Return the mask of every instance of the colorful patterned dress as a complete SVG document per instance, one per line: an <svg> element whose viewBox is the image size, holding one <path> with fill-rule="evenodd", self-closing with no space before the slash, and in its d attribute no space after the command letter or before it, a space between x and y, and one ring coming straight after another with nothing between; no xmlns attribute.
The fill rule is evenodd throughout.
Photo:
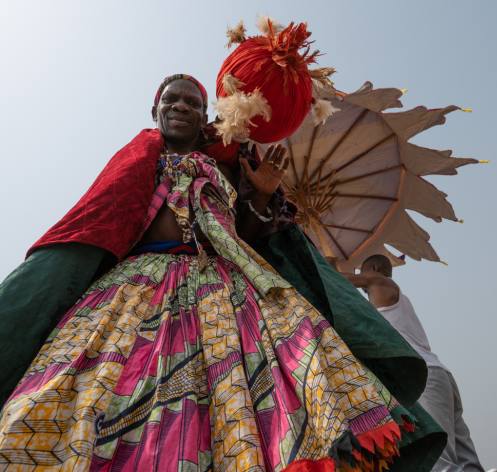
<svg viewBox="0 0 497 472"><path fill-rule="evenodd" d="M165 168L149 211L149 223L165 201L185 229L191 212L215 251L203 264L199 255L152 253L130 256L97 281L60 321L3 409L0 418L0 471L240 471L383 470L394 456L402 432L390 413L398 404L372 374L354 356L327 321L236 234L234 208L236 193L209 157L194 152Z"/></svg>

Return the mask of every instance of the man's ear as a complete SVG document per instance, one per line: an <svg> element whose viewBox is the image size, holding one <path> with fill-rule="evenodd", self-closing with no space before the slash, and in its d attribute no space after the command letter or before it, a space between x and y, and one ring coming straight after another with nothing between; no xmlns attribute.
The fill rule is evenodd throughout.
<svg viewBox="0 0 497 472"><path fill-rule="evenodd" d="M154 105L152 108L151 112L153 120L156 121L157 121L157 107Z"/></svg>

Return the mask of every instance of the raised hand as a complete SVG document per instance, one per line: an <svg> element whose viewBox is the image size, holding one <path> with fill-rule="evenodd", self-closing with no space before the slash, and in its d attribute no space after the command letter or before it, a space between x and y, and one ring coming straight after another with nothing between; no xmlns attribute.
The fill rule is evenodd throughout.
<svg viewBox="0 0 497 472"><path fill-rule="evenodd" d="M289 164L289 160L287 156L287 150L280 144L275 146L270 146L266 152L264 157L261 163L257 169L253 170L247 160L242 158L240 162L248 179L256 190L261 194L267 196L271 196L276 190L280 184L282 179Z"/></svg>

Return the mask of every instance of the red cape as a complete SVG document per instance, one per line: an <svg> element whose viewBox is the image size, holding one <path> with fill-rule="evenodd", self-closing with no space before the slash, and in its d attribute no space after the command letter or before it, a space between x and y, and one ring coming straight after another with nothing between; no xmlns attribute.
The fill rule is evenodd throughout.
<svg viewBox="0 0 497 472"><path fill-rule="evenodd" d="M161 134L157 129L144 129L133 140L114 155L88 190L70 211L29 249L28 256L36 249L49 245L72 242L92 245L105 249L121 259L126 255L143 233L146 215L154 191L157 162L164 144Z"/></svg>
<svg viewBox="0 0 497 472"><path fill-rule="evenodd" d="M155 178L157 167L157 162L164 145L163 137L158 129L144 129L132 141L115 154L85 194L67 214L51 228L29 249L27 256L37 249L50 245L70 242L88 244L102 248L112 253L120 261L138 241L146 229L145 224L147 212L155 189ZM231 165L236 161L239 144L235 143L226 148L215 134L215 129L209 126L208 131L211 135L202 151L220 162Z"/></svg>

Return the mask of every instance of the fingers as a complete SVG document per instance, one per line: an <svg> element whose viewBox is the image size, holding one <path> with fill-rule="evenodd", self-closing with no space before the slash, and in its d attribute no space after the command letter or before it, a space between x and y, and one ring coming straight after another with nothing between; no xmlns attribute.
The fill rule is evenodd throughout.
<svg viewBox="0 0 497 472"><path fill-rule="evenodd" d="M290 162L290 160L288 156L285 156L283 163L283 166L282 164L281 169L283 173L288 169Z"/></svg>
<svg viewBox="0 0 497 472"><path fill-rule="evenodd" d="M253 174L253 171L247 159L243 158L240 158L239 161L246 175L249 176Z"/></svg>
<svg viewBox="0 0 497 472"><path fill-rule="evenodd" d="M251 155L252 159L258 162L259 160L258 158L257 147L254 143L251 150Z"/></svg>
<svg viewBox="0 0 497 472"><path fill-rule="evenodd" d="M278 145L275 150L273 158L273 165L279 168L281 168L284 159L286 155L286 148L280 145Z"/></svg>
<svg viewBox="0 0 497 472"><path fill-rule="evenodd" d="M264 154L263 162L271 162L272 156L274 152L275 147L276 146L272 145L266 150L265 156Z"/></svg>
<svg viewBox="0 0 497 472"><path fill-rule="evenodd" d="M264 161L281 170L284 168L286 169L288 160L286 156L287 151L285 147L279 144L277 146L271 145L266 152L264 157Z"/></svg>

